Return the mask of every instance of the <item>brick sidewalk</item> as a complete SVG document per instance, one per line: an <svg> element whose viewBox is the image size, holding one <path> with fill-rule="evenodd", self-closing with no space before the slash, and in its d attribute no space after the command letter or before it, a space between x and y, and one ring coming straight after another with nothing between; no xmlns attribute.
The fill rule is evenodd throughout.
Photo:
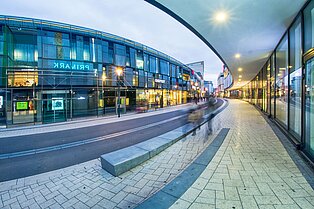
<svg viewBox="0 0 314 209"><path fill-rule="evenodd" d="M224 142L213 159L202 174L178 201L172 205L172 208L245 208L252 209L257 208L261 209L268 208L314 208L314 192L288 154L268 124L254 107L242 101L231 100L229 106L213 120L217 130L222 127L231 128ZM120 208L133 208L173 179L185 169L204 149L216 135L207 136L207 127L205 126L194 136L189 135L153 158L119 177L113 177L101 168L99 159L58 170L25 178L0 183L0 208Z"/></svg>
<svg viewBox="0 0 314 209"><path fill-rule="evenodd" d="M284 209L291 208L314 208L314 192L301 173L269 125L254 107L245 102L236 100L230 100L229 106L222 114L223 127L230 128L229 134L211 162L199 178L193 185L177 202L172 205L171 209L180 208L244 208L253 209L280 208Z"/></svg>
<svg viewBox="0 0 314 209"><path fill-rule="evenodd" d="M94 160L62 169L33 176L0 183L0 207L9 208L50 208L54 209L59 208L132 208L161 188L179 174L206 147L216 135L207 136L207 127L202 127L196 136L189 135L150 160L118 177L114 177L102 169L99 159Z"/></svg>

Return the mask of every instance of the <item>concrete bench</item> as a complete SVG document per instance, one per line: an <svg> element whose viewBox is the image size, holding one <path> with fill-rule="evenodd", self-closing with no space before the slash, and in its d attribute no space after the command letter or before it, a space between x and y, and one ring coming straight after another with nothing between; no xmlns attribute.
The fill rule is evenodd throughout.
<svg viewBox="0 0 314 209"><path fill-rule="evenodd" d="M114 176L118 176L127 171L133 168L149 159L158 154L177 141L181 138L184 137L186 133L191 130L188 128L181 127L179 128L148 140L134 145L126 148L121 149L116 151L101 155L101 162L102 168Z"/></svg>
<svg viewBox="0 0 314 209"><path fill-rule="evenodd" d="M196 127L191 126L191 123L183 126L154 138L134 145L129 147L124 148L113 152L101 155L101 162L102 168L114 176L118 176L142 163L158 154L185 136L193 131ZM206 116L206 117L211 119L224 108L219 108L211 114ZM203 121L200 125L204 124L207 121Z"/></svg>

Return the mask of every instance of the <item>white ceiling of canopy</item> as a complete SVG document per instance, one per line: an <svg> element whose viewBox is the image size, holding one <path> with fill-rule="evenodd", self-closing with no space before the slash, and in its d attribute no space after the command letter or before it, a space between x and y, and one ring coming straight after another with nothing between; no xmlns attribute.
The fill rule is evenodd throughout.
<svg viewBox="0 0 314 209"><path fill-rule="evenodd" d="M173 16L178 16L185 22L187 27L195 33L199 33L199 37L214 49L227 65L232 73L235 82L233 88L243 85L252 79L263 66L287 29L306 1L307 0L215 0L155 0L146 0L157 6ZM216 13L221 11L225 11L227 18L225 22L217 22L214 17ZM238 85L238 78L241 73L242 77L242 82ZM236 53L241 54L240 58L235 58ZM244 70L241 72L237 72L240 67Z"/></svg>

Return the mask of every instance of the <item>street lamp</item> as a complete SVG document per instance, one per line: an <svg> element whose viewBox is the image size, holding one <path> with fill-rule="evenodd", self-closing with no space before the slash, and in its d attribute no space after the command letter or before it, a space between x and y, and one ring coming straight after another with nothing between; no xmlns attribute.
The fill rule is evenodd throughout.
<svg viewBox="0 0 314 209"><path fill-rule="evenodd" d="M121 77L123 74L123 68L121 67L117 67L115 71L116 75L117 75L118 91L118 102L117 100L118 107L117 111L118 115L119 118L120 116L120 106L121 102L120 97L120 89Z"/></svg>

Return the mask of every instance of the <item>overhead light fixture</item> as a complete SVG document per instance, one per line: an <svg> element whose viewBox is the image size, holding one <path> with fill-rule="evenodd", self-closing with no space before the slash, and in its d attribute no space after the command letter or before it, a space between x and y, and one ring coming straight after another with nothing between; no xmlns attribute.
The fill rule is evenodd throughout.
<svg viewBox="0 0 314 209"><path fill-rule="evenodd" d="M243 69L242 68L238 68L238 71L241 72L242 72Z"/></svg>
<svg viewBox="0 0 314 209"><path fill-rule="evenodd" d="M235 54L235 58L237 58L237 59L241 57L241 54L237 53Z"/></svg>
<svg viewBox="0 0 314 209"><path fill-rule="evenodd" d="M219 11L214 14L214 19L218 22L225 22L228 18L228 16L226 12L224 11Z"/></svg>
<svg viewBox="0 0 314 209"><path fill-rule="evenodd" d="M242 78L242 75L239 75L239 78Z"/></svg>

